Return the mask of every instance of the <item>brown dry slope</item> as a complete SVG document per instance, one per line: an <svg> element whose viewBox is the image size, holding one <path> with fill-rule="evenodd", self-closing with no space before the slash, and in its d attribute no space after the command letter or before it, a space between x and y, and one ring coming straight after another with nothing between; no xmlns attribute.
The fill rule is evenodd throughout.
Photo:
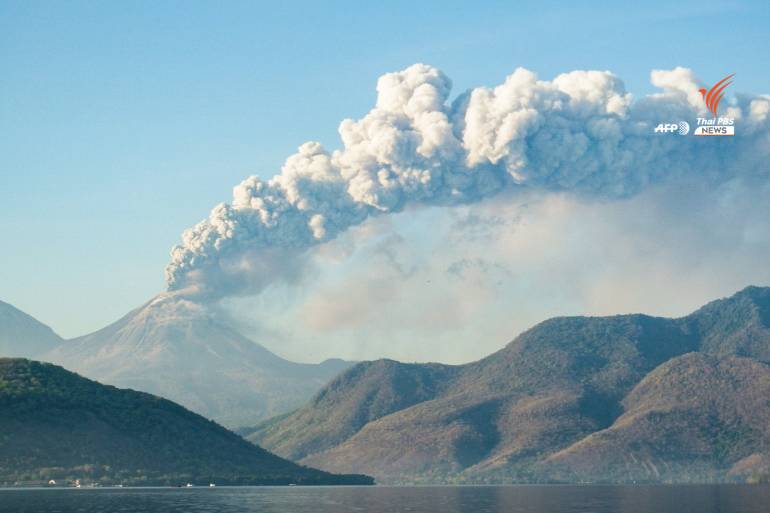
<svg viewBox="0 0 770 513"><path fill-rule="evenodd" d="M770 450L770 367L753 359L734 357L719 358L701 353L691 353L668 361L648 375L624 400L625 412L608 429L600 431L549 457L543 465L550 473L568 480L608 480L613 477L623 480L649 481L676 480L682 472L705 481L718 480L729 473L750 473L750 469L741 468L744 458L760 456Z"/></svg>
<svg viewBox="0 0 770 513"><path fill-rule="evenodd" d="M759 434L744 435L743 426L755 426L762 420L747 420L731 409L701 437L682 444L683 454L660 454L678 472L649 472L649 461L629 459L607 471L610 462L573 451L602 433L611 432L643 402L649 410L668 407L665 401L656 406L655 401L669 396L662 392L637 399L654 382L665 389L682 378L683 395L692 395L704 386L711 390L700 399L741 394L728 388L729 379L714 379L701 383L684 379L693 363L687 353L698 353L721 370L720 365L737 365L746 388L761 387L761 377L770 357L770 288L750 287L730 298L717 301L682 319L670 319L633 315L593 318L578 317L551 319L522 334L502 350L478 362L456 367L413 364L408 367L408 380L399 372L382 372L400 365L395 362L370 362L351 368L318 394L312 402L297 412L255 427L248 437L282 455L329 470L368 473L383 482L492 482L574 480L627 481L637 479L680 480L729 479L729 466L764 450ZM636 456L636 447L659 447L669 435L666 431L641 430L637 439L622 439L629 447L606 449ZM671 426L706 422L687 408L676 409L669 420ZM726 453L720 448L734 438L741 443ZM770 406L758 400L750 407L764 413ZM750 467L759 456L741 463ZM734 361L732 355L748 359ZM592 446L591 455L601 448Z"/></svg>

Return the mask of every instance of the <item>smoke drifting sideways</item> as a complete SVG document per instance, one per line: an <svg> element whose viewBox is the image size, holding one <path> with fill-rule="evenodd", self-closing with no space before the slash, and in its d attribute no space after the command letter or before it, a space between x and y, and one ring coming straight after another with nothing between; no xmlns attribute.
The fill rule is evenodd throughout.
<svg viewBox="0 0 770 513"><path fill-rule="evenodd" d="M618 77L607 71L575 71L559 75L551 81L539 80L534 73L520 67L496 88L475 87L449 102L451 80L436 68L417 63L401 71L385 74L377 81L377 105L360 120L344 119L339 127L343 148L329 152L316 142L306 142L285 163L280 173L266 181L252 175L234 188L232 202L215 206L208 218L182 233L182 243L174 247L166 271L168 290L207 301L230 296L255 294L275 281L293 282L301 279L307 250L374 216L398 212L410 205L457 205L477 202L506 190L572 193L584 198L607 200L629 197L653 185L683 178L717 184L742 176L764 182L770 179L770 96L737 96L722 115L735 118L736 137L698 137L654 133L655 125L709 116L693 71L683 68L653 71L650 79L659 92L634 100Z"/></svg>

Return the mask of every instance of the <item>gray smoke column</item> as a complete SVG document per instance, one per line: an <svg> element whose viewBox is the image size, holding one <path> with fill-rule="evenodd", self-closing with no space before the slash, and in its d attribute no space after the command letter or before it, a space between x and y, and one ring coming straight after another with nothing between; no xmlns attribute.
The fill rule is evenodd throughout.
<svg viewBox="0 0 770 513"><path fill-rule="evenodd" d="M215 206L208 218L184 232L181 244L173 248L166 275L169 290L177 290L212 298L257 292L274 280L295 280L306 249L329 240L372 216L397 212L409 204L452 205L479 201L506 189L527 188L531 190L562 191L608 199L630 196L650 185L685 176L717 182L746 174L766 181L768 175L770 96L739 97L721 114L736 118L736 137L697 137L653 133L654 125L709 116L693 72L685 68L652 71L651 81L661 92L634 101L619 78L607 71L572 71L545 82L526 69L519 68L496 88L474 88L448 103L452 81L437 69L421 63L383 76L377 81L377 105L360 120L345 119L339 127L343 148L330 152L316 142L306 142L286 161L279 174L266 181L252 175L234 188L232 203Z"/></svg>

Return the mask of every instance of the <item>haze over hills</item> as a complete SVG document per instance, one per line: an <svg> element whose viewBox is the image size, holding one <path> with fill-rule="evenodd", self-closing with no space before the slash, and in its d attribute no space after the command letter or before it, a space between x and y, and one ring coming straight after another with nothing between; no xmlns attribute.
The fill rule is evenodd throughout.
<svg viewBox="0 0 770 513"><path fill-rule="evenodd" d="M249 439L288 458L331 471L368 473L382 482L638 481L715 481L748 478L767 471L770 464L770 288L750 287L727 299L716 301L683 318L671 319L638 315L557 318L546 321L525 332L500 351L467 365L407 364L386 360L360 363L340 375L297 412L263 423L247 433Z"/></svg>
<svg viewBox="0 0 770 513"><path fill-rule="evenodd" d="M35 358L59 345L63 340L51 328L11 305L0 300L0 356Z"/></svg>
<svg viewBox="0 0 770 513"><path fill-rule="evenodd" d="M299 364L281 358L244 336L221 320L211 308L174 294L163 293L114 323L94 333L62 343L40 357L107 384L139 390L166 397L196 412L232 428L253 424L265 418L295 409L305 402L330 379L351 364L340 360L328 360L320 364Z"/></svg>
<svg viewBox="0 0 770 513"><path fill-rule="evenodd" d="M371 484L371 479L364 476L339 476L294 464L251 444L215 423L189 411L170 401L144 393L107 386L81 377L58 366L22 359L0 359L0 484L80 480L86 483L149 485L210 484Z"/></svg>

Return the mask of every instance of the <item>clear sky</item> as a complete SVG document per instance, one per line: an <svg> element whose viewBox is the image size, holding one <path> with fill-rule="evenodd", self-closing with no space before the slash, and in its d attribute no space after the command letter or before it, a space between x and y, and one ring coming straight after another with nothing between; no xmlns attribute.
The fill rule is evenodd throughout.
<svg viewBox="0 0 770 513"><path fill-rule="evenodd" d="M609 7L608 2L343 2L45 2L0 0L0 254L0 298L39 318L67 337L86 333L111 322L164 288L163 273L170 247L179 241L182 230L205 217L214 204L229 200L232 187L251 173L270 178L300 143L316 139L331 149L339 146L337 128L342 118L362 116L374 103L376 77L421 61L438 67L453 79L455 95L472 86L498 84L519 65L548 78L573 69L608 69L620 76L634 95L650 93L650 69L688 66L709 82L736 71L735 90L751 93L770 93L770 3L742 1L628 2Z"/></svg>

